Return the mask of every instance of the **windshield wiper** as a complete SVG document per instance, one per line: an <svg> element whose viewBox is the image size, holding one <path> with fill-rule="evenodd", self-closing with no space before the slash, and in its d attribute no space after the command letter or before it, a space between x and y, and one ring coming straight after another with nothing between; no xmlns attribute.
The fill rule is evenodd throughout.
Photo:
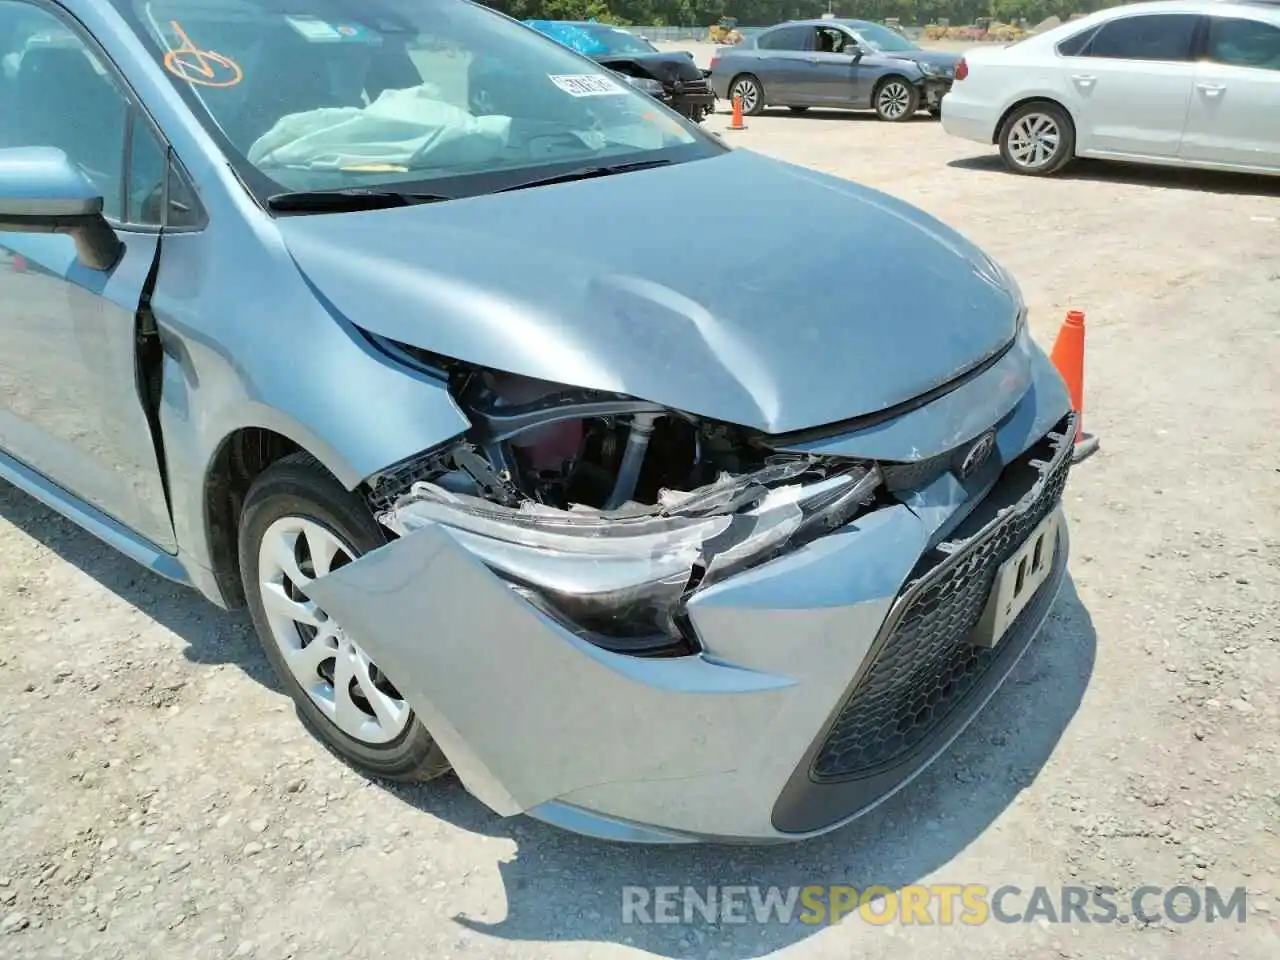
<svg viewBox="0 0 1280 960"><path fill-rule="evenodd" d="M267 198L266 203L269 209L279 212L354 212L447 201L454 198L442 195L363 188L347 188L325 191L304 191L280 193Z"/></svg>
<svg viewBox="0 0 1280 960"><path fill-rule="evenodd" d="M583 167L561 174L520 182L494 192L506 192L536 187L584 180L608 176L645 169L670 165L673 161L662 159Z"/></svg>

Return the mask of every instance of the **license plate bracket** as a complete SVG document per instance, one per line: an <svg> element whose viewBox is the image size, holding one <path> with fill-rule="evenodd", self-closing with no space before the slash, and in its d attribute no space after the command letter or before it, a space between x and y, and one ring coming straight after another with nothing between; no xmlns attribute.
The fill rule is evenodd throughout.
<svg viewBox="0 0 1280 960"><path fill-rule="evenodd" d="M990 649L998 645L1014 621L1035 595L1052 571L1059 536L1064 520L1061 509L1057 508L1036 526L1013 554L1000 566L982 615L970 638L973 645Z"/></svg>

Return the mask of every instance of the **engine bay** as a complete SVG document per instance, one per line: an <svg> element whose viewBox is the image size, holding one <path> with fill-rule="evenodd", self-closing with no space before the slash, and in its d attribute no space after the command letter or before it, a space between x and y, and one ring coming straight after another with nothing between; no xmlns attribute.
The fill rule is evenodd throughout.
<svg viewBox="0 0 1280 960"><path fill-rule="evenodd" d="M648 656L686 655L698 648L682 612L685 599L694 592L843 526L874 503L884 484L878 464L850 459L771 450L753 432L620 395L584 390L469 366L416 353L411 358L446 377L452 394L474 425L467 435L372 479L369 500L378 518L396 537L436 524L538 608L590 642L616 652Z"/></svg>

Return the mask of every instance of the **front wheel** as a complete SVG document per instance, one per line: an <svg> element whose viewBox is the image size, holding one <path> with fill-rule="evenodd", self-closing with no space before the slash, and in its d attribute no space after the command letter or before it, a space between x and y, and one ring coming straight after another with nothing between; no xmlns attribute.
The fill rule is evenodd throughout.
<svg viewBox="0 0 1280 960"><path fill-rule="evenodd" d="M345 490L313 457L302 452L277 461L256 480L247 495L239 529L239 554L243 583L251 616L267 657L305 724L330 750L369 776L402 781L427 781L447 771L449 763L392 681L370 659L369 654L306 594L310 582L387 543L383 532L361 498Z"/></svg>
<svg viewBox="0 0 1280 960"><path fill-rule="evenodd" d="M747 74L736 78L731 85L729 91L729 98L731 107L735 97L741 96L742 110L745 115L758 115L764 108L764 95L761 83L755 76Z"/></svg>
<svg viewBox="0 0 1280 960"><path fill-rule="evenodd" d="M1063 108L1051 102L1033 102L1018 107L1005 120L999 134L1000 153L1007 168L1018 175L1047 176L1058 172L1070 162L1074 155L1074 126L1069 116Z"/></svg>
<svg viewBox="0 0 1280 960"><path fill-rule="evenodd" d="M882 81L876 89L873 100L873 105L879 119L890 122L901 122L910 120L919 109L920 92L913 84L901 77L891 76Z"/></svg>

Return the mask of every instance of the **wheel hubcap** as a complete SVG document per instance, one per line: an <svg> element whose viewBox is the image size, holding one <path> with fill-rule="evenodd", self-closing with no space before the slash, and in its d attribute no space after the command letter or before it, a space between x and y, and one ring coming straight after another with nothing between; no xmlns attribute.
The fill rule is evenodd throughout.
<svg viewBox="0 0 1280 960"><path fill-rule="evenodd" d="M887 83L881 90L878 99L878 103L881 114L891 119L897 119L905 115L908 109L910 101L910 92L903 83L896 82Z"/></svg>
<svg viewBox="0 0 1280 960"><path fill-rule="evenodd" d="M1046 165L1056 153L1060 142L1060 130L1054 119L1044 114L1032 113L1021 118L1012 125L1008 139L1009 153L1018 165L1025 168L1037 168Z"/></svg>
<svg viewBox="0 0 1280 960"><path fill-rule="evenodd" d="M306 595L306 588L312 581L351 561L357 553L322 525L299 517L285 517L270 525L261 542L259 556L259 587L271 634L293 676L315 705L346 735L370 745L392 741L406 728L411 712L401 695L353 640Z"/></svg>
<svg viewBox="0 0 1280 960"><path fill-rule="evenodd" d="M741 97L743 112L749 112L754 109L759 99L759 92L755 84L749 81L741 81L734 87L734 95Z"/></svg>

